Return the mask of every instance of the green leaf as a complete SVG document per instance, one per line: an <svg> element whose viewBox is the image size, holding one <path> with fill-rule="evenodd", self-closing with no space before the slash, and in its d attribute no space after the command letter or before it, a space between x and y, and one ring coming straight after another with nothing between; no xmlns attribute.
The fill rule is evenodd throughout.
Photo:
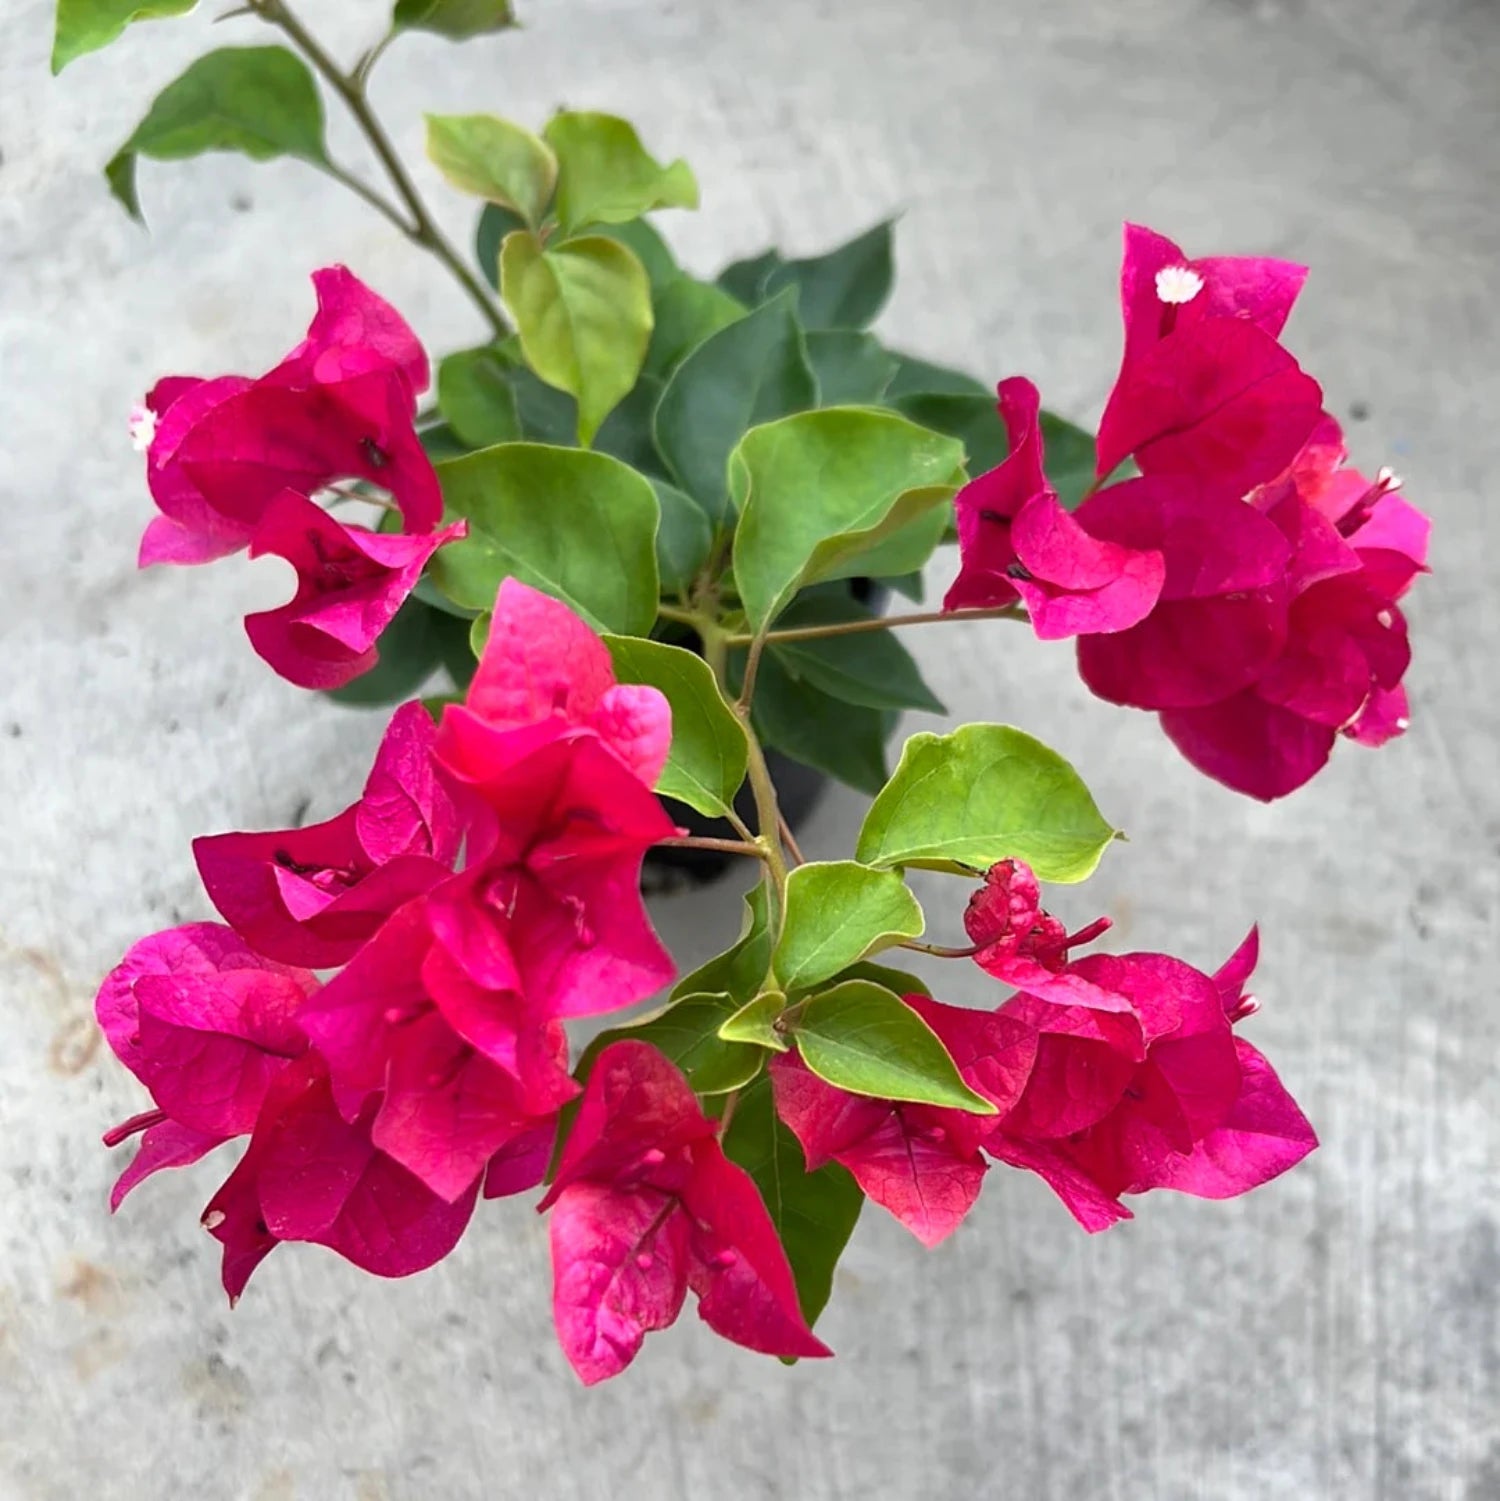
<svg viewBox="0 0 1500 1501"><path fill-rule="evenodd" d="M764 284L764 296L770 298L789 285L800 288L799 312L804 327L810 330L833 329L864 329L874 320L889 297L894 277L892 223L887 220L826 254L812 258L789 261L771 270Z"/></svg>
<svg viewBox="0 0 1500 1501"><path fill-rule="evenodd" d="M718 1029L738 1008L738 1003L725 993L687 994L640 1021L604 1034L609 1042L625 1037L650 1042L683 1071L695 1093L702 1095L723 1094L742 1087L755 1078L765 1062L765 1050L755 1045L722 1039Z"/></svg>
<svg viewBox="0 0 1500 1501"><path fill-rule="evenodd" d="M724 268L716 279L716 284L748 308L756 308L767 300L766 283L771 275L786 263L778 251L771 249L756 256L737 261Z"/></svg>
<svg viewBox="0 0 1500 1501"><path fill-rule="evenodd" d="M523 127L488 114L439 115L426 115L426 153L452 187L515 211L534 228L545 214L558 178L558 163L548 145Z"/></svg>
<svg viewBox="0 0 1500 1501"><path fill-rule="evenodd" d="M852 861L813 862L799 866L788 876L783 930L773 954L772 969L781 987L789 994L809 989L874 953L921 934L925 923L920 905L896 871L876 870Z"/></svg>
<svg viewBox="0 0 1500 1501"><path fill-rule="evenodd" d="M697 208L698 188L690 168L680 159L663 168L644 148L634 128L624 119L603 113L564 111L552 117L543 132L557 158L559 169L556 212L565 235L589 224L626 222L657 208Z"/></svg>
<svg viewBox="0 0 1500 1501"><path fill-rule="evenodd" d="M743 1091L723 1142L726 1155L749 1173L755 1181L792 1268L803 1316L812 1326L828 1302L837 1263L852 1233L864 1202L863 1193L845 1168L832 1161L809 1174L799 1142L776 1114L770 1080L762 1076Z"/></svg>
<svg viewBox="0 0 1500 1501"><path fill-rule="evenodd" d="M513 210L494 203L487 203L481 213L475 230L475 258L488 284L497 291L499 287L499 256L504 239L513 232L527 228L526 221Z"/></svg>
<svg viewBox="0 0 1500 1501"><path fill-rule="evenodd" d="M1043 882L1077 882L1090 875L1116 832L1104 821L1083 782L1068 762L1038 741L1011 726L972 723L944 736L922 733L909 738L897 770L868 813L858 841L857 859L869 865L915 866L963 872L982 871L998 861L1013 857L1029 863Z"/></svg>
<svg viewBox="0 0 1500 1501"><path fill-rule="evenodd" d="M872 961L861 961L840 972L834 979L838 982L849 980L863 980L871 982L900 996L918 994L931 998L931 990L924 982L914 975Z"/></svg>
<svg viewBox="0 0 1500 1501"><path fill-rule="evenodd" d="M118 38L129 24L137 21L170 17L184 14L192 9L197 0L57 0L54 40L51 58L51 70L54 75L78 57L106 46Z"/></svg>
<svg viewBox="0 0 1500 1501"><path fill-rule="evenodd" d="M650 483L613 457L581 450L513 442L437 465L447 509L470 522L469 537L445 546L434 559L433 574L438 585L457 605L481 611L492 607L501 580L511 575L568 603L596 630L644 636L655 622L658 590L655 550L658 504Z"/></svg>
<svg viewBox="0 0 1500 1501"><path fill-rule="evenodd" d="M795 294L789 292L711 335L685 358L669 380L657 408L655 427L657 446L677 483L697 501L717 526L732 517L727 471L730 454L748 428L815 405L818 392L795 313Z"/></svg>
<svg viewBox="0 0 1500 1501"><path fill-rule="evenodd" d="M437 422L420 430L418 434L419 441L428 458L434 463L463 456L472 451L471 446L463 442L447 422Z"/></svg>
<svg viewBox="0 0 1500 1501"><path fill-rule="evenodd" d="M578 441L587 447L607 414L633 388L643 363L652 327L649 280L641 263L627 247L605 235L582 237L545 250L536 236L517 232L506 239L501 254L501 295L516 322L527 364L546 383L572 395L578 400Z"/></svg>
<svg viewBox="0 0 1500 1501"><path fill-rule="evenodd" d="M734 572L750 627L756 631L773 619L802 585L826 578L905 571L907 564L876 547L949 500L963 454L957 442L921 428L892 413L865 408L837 408L803 413L751 429L733 452L730 464L731 491L740 514L733 550ZM915 548L929 535L934 546L942 522L928 522L925 531L908 533Z"/></svg>
<svg viewBox="0 0 1500 1501"><path fill-rule="evenodd" d="M718 1035L725 1040L743 1042L780 1052L789 1051L790 1044L773 1024L787 1006L787 998L781 991L771 990L762 993L747 1003L721 1024Z"/></svg>
<svg viewBox="0 0 1500 1501"><path fill-rule="evenodd" d="M440 362L437 375L437 399L440 412L459 439L470 448L481 448L520 439L522 435L514 391L509 381L507 367L491 346L452 353Z"/></svg>
<svg viewBox="0 0 1500 1501"><path fill-rule="evenodd" d="M577 430L577 404L573 397L546 384L527 368L520 366L511 370L509 378L515 395L524 438L528 441L566 447L575 446Z"/></svg>
<svg viewBox="0 0 1500 1501"><path fill-rule="evenodd" d="M1094 482L1095 456L1095 438L1088 432L1050 412L1044 411L1039 415L1045 455L1045 471L1063 506L1070 510L1077 507Z"/></svg>
<svg viewBox="0 0 1500 1501"><path fill-rule="evenodd" d="M665 482L653 480L661 511L661 522L657 537L657 559L662 589L684 594L706 561L712 546L713 530L705 512L684 492Z"/></svg>
<svg viewBox="0 0 1500 1501"><path fill-rule="evenodd" d="M665 477L664 464L655 447L653 429L654 412L664 384L654 376L642 372L631 390L609 414L594 437L592 447L597 451L614 455L655 482Z"/></svg>
<svg viewBox="0 0 1500 1501"><path fill-rule="evenodd" d="M663 378L667 378L690 353L720 329L745 317L746 308L721 288L686 275L679 275L657 293L654 304L655 325L645 367Z"/></svg>
<svg viewBox="0 0 1500 1501"><path fill-rule="evenodd" d="M939 1038L916 1013L892 992L867 980L847 981L812 997L796 1017L792 1030L803 1062L825 1081L856 1094L965 1110L977 1114L995 1114L995 1106L968 1088Z"/></svg>
<svg viewBox="0 0 1500 1501"><path fill-rule="evenodd" d="M635 253L647 272L654 297L659 295L665 288L683 274L677 265L673 252L658 231L645 219L637 218L622 222L600 225L594 232L617 240Z"/></svg>
<svg viewBox="0 0 1500 1501"><path fill-rule="evenodd" d="M884 786L888 775L886 745L898 717L894 712L863 708L840 702L811 685L791 677L772 652L763 656L755 688L751 720L764 741L792 758L817 769L857 789L873 795Z"/></svg>
<svg viewBox="0 0 1500 1501"><path fill-rule="evenodd" d="M941 394L982 396L990 401L993 410L996 396L992 388L967 373L940 366L914 356L894 352L898 361L898 368L886 392L887 400L894 404L896 398L914 394Z"/></svg>
<svg viewBox="0 0 1500 1501"><path fill-rule="evenodd" d="M875 403L880 400L897 368L897 358L884 349L872 335L851 330L836 329L809 331L806 338L809 359L819 386L820 406L833 406Z"/></svg>
<svg viewBox="0 0 1500 1501"><path fill-rule="evenodd" d="M673 1000L703 992L723 992L732 998L736 1010L760 992L769 969L772 946L766 885L762 883L750 889L745 898L746 912L739 938L723 953L714 957L678 982L672 992Z"/></svg>
<svg viewBox="0 0 1500 1501"><path fill-rule="evenodd" d="M396 0L391 27L395 30L422 30L438 34L450 40L459 41L509 28L517 24L510 0Z"/></svg>
<svg viewBox="0 0 1500 1501"><path fill-rule="evenodd" d="M1008 455L1008 444L1005 429L999 417L994 395L918 394L886 398L894 408L922 426L958 439L962 442L965 453L965 466L971 476L992 469Z"/></svg>
<svg viewBox="0 0 1500 1501"><path fill-rule="evenodd" d="M439 667L453 662L458 652L472 674L474 660L468 650L469 622L434 609L412 596L403 603L377 641L378 665L341 687L327 691L327 696L343 704L362 707L388 706L411 697Z"/></svg>
<svg viewBox="0 0 1500 1501"><path fill-rule="evenodd" d="M924 682L914 659L892 631L868 632L800 641L778 641L773 635L767 647L791 676L845 703L878 709L918 709L942 714L945 709ZM788 629L872 618L871 613L854 601L803 595L777 619L776 627Z"/></svg>
<svg viewBox="0 0 1500 1501"><path fill-rule="evenodd" d="M712 671L701 657L683 648L636 637L605 636L620 682L649 684L665 694L671 709L672 740L669 758L655 789L660 793L680 800L707 816L721 816L729 809L746 773L748 745L744 728L723 696Z"/></svg>
<svg viewBox="0 0 1500 1501"><path fill-rule="evenodd" d="M141 155L160 161L179 160L214 151L237 151L259 162L287 154L320 165L327 164L322 103L313 76L306 64L284 47L224 48L200 58L158 95L145 117L104 170L113 193L135 219L142 218L135 181L136 161Z"/></svg>

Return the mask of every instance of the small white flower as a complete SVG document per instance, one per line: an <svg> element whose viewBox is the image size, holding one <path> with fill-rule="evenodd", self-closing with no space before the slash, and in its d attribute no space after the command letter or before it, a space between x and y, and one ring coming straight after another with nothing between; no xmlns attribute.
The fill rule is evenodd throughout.
<svg viewBox="0 0 1500 1501"><path fill-rule="evenodd" d="M154 438L157 426L157 416L150 408L143 404L137 404L131 411L128 421L128 429L133 446L137 452L145 452L149 449Z"/></svg>
<svg viewBox="0 0 1500 1501"><path fill-rule="evenodd" d="M1190 303L1202 290L1204 285L1203 276L1186 266L1168 266L1157 272L1155 278L1156 293L1162 303L1173 305Z"/></svg>

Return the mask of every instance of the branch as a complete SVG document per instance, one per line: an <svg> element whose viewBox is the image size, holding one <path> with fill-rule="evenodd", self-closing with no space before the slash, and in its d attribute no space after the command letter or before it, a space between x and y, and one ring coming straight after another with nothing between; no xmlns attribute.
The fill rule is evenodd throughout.
<svg viewBox="0 0 1500 1501"><path fill-rule="evenodd" d="M801 627L770 631L762 638L768 643L813 640L923 624L988 619L1008 619L1024 621L1028 618L1024 610L1016 604L993 608L945 611L933 611L893 616L880 616L816 626ZM742 633L730 635L726 643L729 647L753 646L758 637Z"/></svg>

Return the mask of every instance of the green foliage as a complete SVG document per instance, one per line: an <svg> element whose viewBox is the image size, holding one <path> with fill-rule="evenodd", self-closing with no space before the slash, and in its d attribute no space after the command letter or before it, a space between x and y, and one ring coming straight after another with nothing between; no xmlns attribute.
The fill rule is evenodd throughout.
<svg viewBox="0 0 1500 1501"><path fill-rule="evenodd" d="M852 861L812 862L793 869L788 878L783 930L773 953L772 968L779 985L789 994L808 990L874 953L921 934L924 924L922 909L899 874L890 870L876 870Z"/></svg>
<svg viewBox="0 0 1500 1501"><path fill-rule="evenodd" d="M655 482L665 478L665 467L655 447L653 429L654 412L664 384L654 376L642 372L632 388L607 416L594 437L592 445L594 449L617 457Z"/></svg>
<svg viewBox="0 0 1500 1501"><path fill-rule="evenodd" d="M758 307L765 299L765 284L770 275L786 263L778 250L770 249L758 255L734 262L722 270L716 279L716 284L748 308Z"/></svg>
<svg viewBox="0 0 1500 1501"><path fill-rule="evenodd" d="M915 866L954 871L982 871L1001 859L1017 858L1029 863L1044 882L1077 882L1092 873L1115 832L1102 817L1085 785L1068 762L1029 735L1005 725L969 724L947 735L919 734L909 738L897 770L868 813L858 841L857 858L867 864L902 867Z"/></svg>
<svg viewBox="0 0 1500 1501"><path fill-rule="evenodd" d="M769 926L769 910L766 885L754 886L745 898L746 912L739 938L725 952L712 958L677 983L672 992L673 1000L704 992L722 992L734 999L736 1011L760 992L769 969L773 941Z"/></svg>
<svg viewBox="0 0 1500 1501"><path fill-rule="evenodd" d="M1045 473L1064 507L1071 510L1076 507L1093 484L1096 447L1094 437L1086 431L1046 410L1039 415L1045 453Z"/></svg>
<svg viewBox="0 0 1500 1501"><path fill-rule="evenodd" d="M504 240L510 233L528 228L525 220L513 210L494 203L487 203L481 213L475 232L475 259L491 289L499 290L499 255Z"/></svg>
<svg viewBox="0 0 1500 1501"><path fill-rule="evenodd" d="M578 402L578 442L589 445L606 415L632 390L643 363L652 328L650 283L638 257L619 241L603 235L583 237L545 248L538 237L520 231L506 238L501 251L501 295L514 318L527 364L546 383L573 396Z"/></svg>
<svg viewBox="0 0 1500 1501"><path fill-rule="evenodd" d="M720 1025L719 1036L726 1040L750 1043L775 1051L787 1051L791 1046L774 1024L786 1007L787 997L779 990L768 990L753 998Z"/></svg>
<svg viewBox="0 0 1500 1501"><path fill-rule="evenodd" d="M830 406L869 404L880 401L899 363L872 335L852 330L814 330L806 335L808 354L819 387L820 405Z"/></svg>
<svg viewBox="0 0 1500 1501"><path fill-rule="evenodd" d="M915 423L958 439L964 445L966 469L971 476L987 471L1002 462L1009 452L1006 432L998 414L994 395L913 393L888 398L891 405Z"/></svg>
<svg viewBox="0 0 1500 1501"><path fill-rule="evenodd" d="M684 594L706 561L712 546L713 529L707 515L690 497L676 487L662 481L653 481L661 511L661 521L657 536L657 555L661 586L666 591Z"/></svg>
<svg viewBox="0 0 1500 1501"><path fill-rule="evenodd" d="M414 596L405 601L377 640L378 665L341 687L327 691L329 697L348 706L381 707L399 703L413 696L440 667L447 667L459 687L465 686L476 664L469 650L469 621L433 608Z"/></svg>
<svg viewBox="0 0 1500 1501"><path fill-rule="evenodd" d="M967 373L941 366L911 355L893 351L899 365L886 391L886 399L894 403L896 398L916 394L946 394L984 397L994 405L994 390Z"/></svg>
<svg viewBox="0 0 1500 1501"><path fill-rule="evenodd" d="M735 577L751 630L760 630L790 601L797 589L820 579L900 572L920 565L936 543L942 521L921 525L920 520L950 501L963 456L959 444L888 412L861 408L837 408L799 414L750 430L731 455L730 482L740 517L732 553Z"/></svg>
<svg viewBox="0 0 1500 1501"><path fill-rule="evenodd" d="M678 275L656 292L654 300L654 328L645 368L663 378L667 378L690 353L720 329L745 317L746 308L721 288L686 275Z"/></svg>
<svg viewBox="0 0 1500 1501"><path fill-rule="evenodd" d="M459 41L509 28L517 24L510 0L397 0L392 17L393 30L422 30L438 34L450 40Z"/></svg>
<svg viewBox="0 0 1500 1501"><path fill-rule="evenodd" d="M703 509L715 525L723 526L732 516L727 474L730 453L749 428L815 405L818 393L795 314L795 294L788 293L714 333L683 359L666 385L655 415L656 444L674 479Z"/></svg>
<svg viewBox="0 0 1500 1501"><path fill-rule="evenodd" d="M514 390L509 380L507 364L491 345L450 354L438 364L436 390L439 412L460 442L473 450L519 439L523 436Z"/></svg>
<svg viewBox="0 0 1500 1501"><path fill-rule="evenodd" d="M181 15L191 10L197 0L57 0L54 39L51 57L51 71L56 74L78 57L106 46L120 36L126 27L133 22Z"/></svg>
<svg viewBox="0 0 1500 1501"><path fill-rule="evenodd" d="M824 1080L850 1092L873 1097L962 1109L978 1114L994 1114L995 1106L968 1088L940 1040L921 1018L894 993L868 980L846 981L812 997L793 1015L792 1032L804 1063Z"/></svg>
<svg viewBox="0 0 1500 1501"><path fill-rule="evenodd" d="M136 184L136 162L142 156L163 161L184 159L212 151L238 151L257 161L288 155L320 165L327 165L322 102L309 67L287 49L276 46L220 49L199 59L157 96L145 118L104 169L111 191L135 219L142 219Z"/></svg>
<svg viewBox="0 0 1500 1501"><path fill-rule="evenodd" d="M449 116L428 114L426 118L426 146L428 157L453 187L513 211L534 228L540 225L558 180L558 162L546 143L519 125L488 114Z"/></svg>
<svg viewBox="0 0 1500 1501"><path fill-rule="evenodd" d="M708 816L721 816L729 809L746 773L748 745L744 727L724 698L710 668L701 657L682 648L636 637L609 636L605 638L620 682L649 684L663 692L671 708L672 742L668 760L655 790L685 803Z"/></svg>
<svg viewBox="0 0 1500 1501"><path fill-rule="evenodd" d="M892 223L887 220L822 256L789 261L771 267L762 285L761 296L769 299L790 285L800 290L799 312L806 330L842 329L863 329L873 322L889 297L894 277Z"/></svg>
<svg viewBox="0 0 1500 1501"><path fill-rule="evenodd" d="M720 1026L738 1009L737 1003L725 993L696 993L677 998L639 1022L603 1034L598 1040L599 1048L623 1037L649 1042L680 1068L698 1095L724 1094L748 1084L760 1072L766 1057L764 1049L748 1043L726 1040L719 1035Z"/></svg>
<svg viewBox="0 0 1500 1501"><path fill-rule="evenodd" d="M587 225L625 222L657 208L697 208L699 189L687 163L679 159L664 167L647 152L629 122L604 113L564 111L554 116L543 131L559 165L556 211L562 231L568 235Z"/></svg>
<svg viewBox="0 0 1500 1501"><path fill-rule="evenodd" d="M647 635L656 617L658 582L655 554L658 503L648 481L611 456L524 442L497 446L437 466L448 511L470 521L469 537L442 548L433 563L433 578L448 597L464 609L489 610L502 580L511 575L568 603L596 629L622 634Z"/></svg>
<svg viewBox="0 0 1500 1501"><path fill-rule="evenodd" d="M654 297L682 274L670 248L657 230L644 217L625 221L598 225L592 232L602 234L617 240L632 251L646 269Z"/></svg>
<svg viewBox="0 0 1500 1501"><path fill-rule="evenodd" d="M809 1174L799 1142L776 1114L770 1080L763 1075L742 1092L724 1139L724 1152L754 1178L791 1265L804 1318L812 1325L829 1300L836 1265L856 1225L865 1197L847 1170L832 1161Z"/></svg>

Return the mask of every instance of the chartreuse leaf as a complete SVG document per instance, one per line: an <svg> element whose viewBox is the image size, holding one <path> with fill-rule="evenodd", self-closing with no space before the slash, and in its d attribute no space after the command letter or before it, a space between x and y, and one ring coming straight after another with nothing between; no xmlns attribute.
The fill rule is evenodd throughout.
<svg viewBox="0 0 1500 1501"><path fill-rule="evenodd" d="M733 998L736 1010L760 992L769 968L772 947L766 886L762 882L745 895L746 913L740 936L731 947L677 982L672 992L674 1000L693 994L722 991Z"/></svg>
<svg viewBox="0 0 1500 1501"><path fill-rule="evenodd" d="M887 220L822 256L790 261L771 269L764 283L764 296L771 297L789 285L800 289L799 313L803 326L810 330L867 328L889 298L894 276L892 224Z"/></svg>
<svg viewBox="0 0 1500 1501"><path fill-rule="evenodd" d="M804 1063L826 1081L858 1095L962 1109L978 1114L995 1114L995 1106L969 1089L937 1035L896 994L870 981L853 979L814 995L794 1016L790 1027Z"/></svg>
<svg viewBox="0 0 1500 1501"><path fill-rule="evenodd" d="M770 1079L763 1076L744 1089L723 1141L725 1153L753 1177L791 1265L804 1318L810 1326L821 1313L830 1297L835 1267L855 1227L865 1196L846 1169L832 1161L809 1174L800 1144L776 1114Z"/></svg>
<svg viewBox="0 0 1500 1501"><path fill-rule="evenodd" d="M690 167L680 159L664 167L646 151L633 127L624 119L603 113L563 111L553 117L543 132L559 163L556 211L563 233L571 233L584 226L633 220L652 209L698 207L698 189Z"/></svg>
<svg viewBox="0 0 1500 1501"><path fill-rule="evenodd" d="M437 398L439 411L459 440L472 449L519 440L522 435L514 391L509 380L507 367L492 345L450 354L439 363L437 375Z"/></svg>
<svg viewBox="0 0 1500 1501"><path fill-rule="evenodd" d="M656 444L677 483L703 508L713 524L721 526L731 517L727 469L730 453L749 428L815 405L817 389L795 314L795 293L789 292L711 335L680 362L664 390L655 414Z"/></svg>
<svg viewBox="0 0 1500 1501"><path fill-rule="evenodd" d="M444 547L433 560L433 576L444 593L458 605L478 611L491 608L502 579L513 576L566 602L597 630L644 636L655 622L658 594L655 543L659 506L649 481L608 455L529 443L508 443L437 465L448 512L470 521L468 537Z"/></svg>
<svg viewBox="0 0 1500 1501"><path fill-rule="evenodd" d="M452 187L514 211L528 224L536 228L545 213L558 178L558 163L548 145L522 126L488 114L456 115L426 115L426 147L428 156Z"/></svg>
<svg viewBox="0 0 1500 1501"><path fill-rule="evenodd" d="M963 459L958 442L916 426L893 413L865 408L838 408L802 413L751 429L735 448L730 461L730 488L740 515L733 548L734 575L751 629L757 631L770 622L802 586L822 579L851 576L867 568L873 574L904 572L914 563L901 561L879 546L942 507L950 498ZM930 521L908 534L913 554L933 546L942 523Z"/></svg>
<svg viewBox="0 0 1500 1501"><path fill-rule="evenodd" d="M788 1051L790 1044L773 1024L787 1006L786 995L779 990L769 990L753 998L720 1025L719 1036L725 1040L749 1043L776 1051Z"/></svg>
<svg viewBox="0 0 1500 1501"><path fill-rule="evenodd" d="M779 986L789 994L808 990L874 953L921 934L925 925L921 908L899 874L890 870L876 870L852 861L813 862L799 866L788 876L782 932L773 953L772 968Z"/></svg>
<svg viewBox="0 0 1500 1501"><path fill-rule="evenodd" d="M326 166L323 107L313 76L306 64L284 47L222 48L199 59L157 96L145 118L104 169L112 192L134 218L142 218L135 180L137 158L177 161L213 151L238 151L258 162L285 155Z"/></svg>
<svg viewBox="0 0 1500 1501"><path fill-rule="evenodd" d="M662 589L684 594L707 559L712 545L713 530L705 512L684 492L665 482L653 481L661 508L661 523L657 538L657 556Z"/></svg>
<svg viewBox="0 0 1500 1501"><path fill-rule="evenodd" d="M544 382L575 397L578 403L578 441L587 447L610 410L633 388L643 363L652 327L649 279L637 256L617 240L601 235L582 237L546 249L535 235L517 232L506 239L501 252L501 296L515 319L526 362Z"/></svg>
<svg viewBox="0 0 1500 1501"><path fill-rule="evenodd" d="M921 709L942 714L944 707L923 681L914 659L892 631L869 631L804 640L770 640L767 648L792 677L843 702L878 709ZM776 621L777 630L826 625L873 618L870 612L851 598L822 597L811 593L799 597Z"/></svg>
<svg viewBox="0 0 1500 1501"><path fill-rule="evenodd" d="M527 228L526 221L512 209L493 203L487 203L481 213L475 232L475 258L488 284L495 289L499 289L499 257L503 241L510 233Z"/></svg>
<svg viewBox="0 0 1500 1501"><path fill-rule="evenodd" d="M995 396L945 393L917 393L887 398L892 407L920 425L956 438L964 445L966 471L972 476L988 471L1004 460L1008 452L1006 432L999 417Z"/></svg>
<svg viewBox="0 0 1500 1501"><path fill-rule="evenodd" d="M55 75L79 56L106 46L117 38L131 22L169 17L186 13L192 9L197 0L57 0L51 70Z"/></svg>
<svg viewBox="0 0 1500 1501"><path fill-rule="evenodd" d="M688 354L719 330L745 316L746 308L720 287L686 275L680 275L658 290L654 303L655 324L646 362L647 369L664 378L668 377Z"/></svg>
<svg viewBox="0 0 1500 1501"><path fill-rule="evenodd" d="M394 10L392 24L394 30L424 30L457 41L502 30L516 25L511 0L397 0Z"/></svg>
<svg viewBox="0 0 1500 1501"><path fill-rule="evenodd" d="M745 729L723 697L712 671L702 657L682 648L637 637L605 636L620 682L646 684L661 690L670 705L672 733L670 755L655 788L659 793L678 799L707 816L722 816L730 807L747 771L748 745Z"/></svg>
<svg viewBox="0 0 1500 1501"><path fill-rule="evenodd" d="M620 241L636 254L647 272L654 296L682 274L671 249L657 230L645 218L636 218L622 222L599 225L595 232Z"/></svg>
<svg viewBox="0 0 1500 1501"><path fill-rule="evenodd" d="M810 331L806 337L808 353L819 386L820 406L834 406L879 402L899 363L871 334L844 329Z"/></svg>
<svg viewBox="0 0 1500 1501"><path fill-rule="evenodd" d="M857 860L872 865L978 872L1007 857L1025 860L1045 882L1078 882L1091 874L1115 832L1100 814L1086 786L1068 762L1040 742L1011 726L971 723L947 735L921 733L908 739L898 768L868 812L857 844Z"/></svg>

